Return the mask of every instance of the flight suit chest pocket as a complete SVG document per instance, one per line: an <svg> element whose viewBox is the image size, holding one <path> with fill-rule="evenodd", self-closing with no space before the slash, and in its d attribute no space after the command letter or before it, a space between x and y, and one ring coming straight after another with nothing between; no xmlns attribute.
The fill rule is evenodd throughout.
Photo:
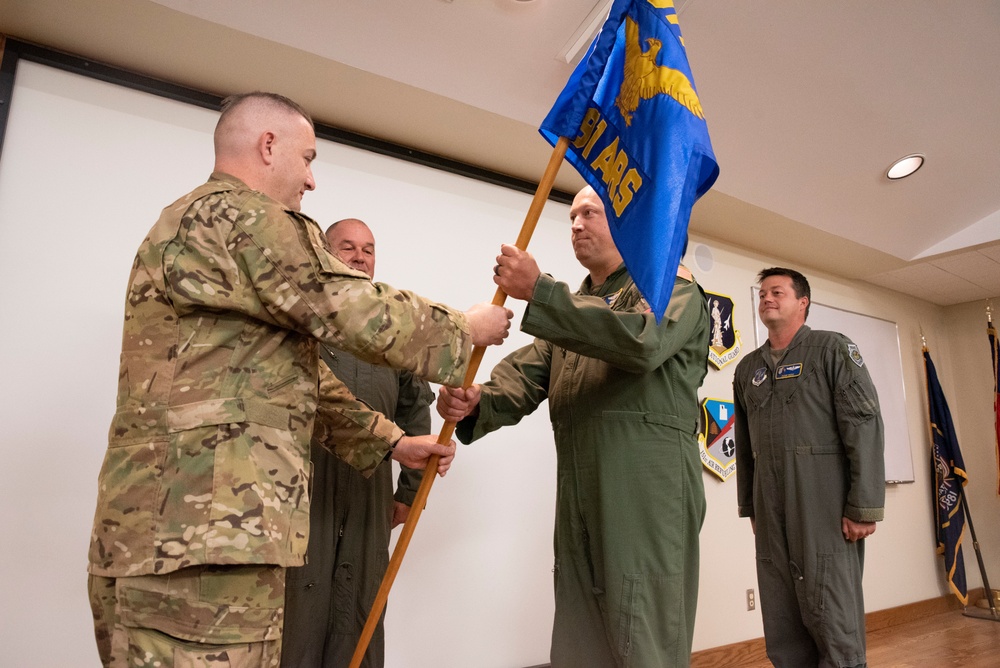
<svg viewBox="0 0 1000 668"><path fill-rule="evenodd" d="M750 409L759 409L765 406L770 399L773 390L772 385L773 381L770 377L770 371L765 368L763 369L768 375L761 379L760 371L746 386L745 395L745 399ZM760 380L759 384L755 385L753 381Z"/></svg>

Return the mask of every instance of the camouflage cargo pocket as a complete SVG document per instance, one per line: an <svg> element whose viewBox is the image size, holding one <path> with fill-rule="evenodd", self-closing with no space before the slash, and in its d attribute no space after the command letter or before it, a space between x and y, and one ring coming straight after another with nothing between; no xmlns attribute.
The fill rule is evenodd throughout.
<svg viewBox="0 0 1000 668"><path fill-rule="evenodd" d="M230 645L218 645L194 643L177 639L156 631L144 629L128 629L127 644L127 668L261 668L279 665L281 649L280 640Z"/></svg>
<svg viewBox="0 0 1000 668"><path fill-rule="evenodd" d="M183 641L216 645L246 643L276 640L281 637L284 600L284 567L267 566L193 566L169 574L121 578L117 580L120 621L127 628L153 630Z"/></svg>

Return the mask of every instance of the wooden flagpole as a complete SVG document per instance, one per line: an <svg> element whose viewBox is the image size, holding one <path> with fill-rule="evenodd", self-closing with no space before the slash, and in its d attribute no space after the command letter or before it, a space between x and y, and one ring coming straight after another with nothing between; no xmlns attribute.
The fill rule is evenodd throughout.
<svg viewBox="0 0 1000 668"><path fill-rule="evenodd" d="M435 454L430 459L391 558L351 660L350 668L359 668L375 629L387 602L388 595L435 479L439 457ZM539 183L515 244L521 250L526 250L567 150L569 139L562 136L555 146L546 169ZM467 388L472 385L485 351L485 347L478 346L473 349L468 368L462 387ZM456 427L456 422L448 421L443 424L437 443L442 444L449 443ZM502 289L498 288L492 301L493 305L502 306L507 296Z"/></svg>

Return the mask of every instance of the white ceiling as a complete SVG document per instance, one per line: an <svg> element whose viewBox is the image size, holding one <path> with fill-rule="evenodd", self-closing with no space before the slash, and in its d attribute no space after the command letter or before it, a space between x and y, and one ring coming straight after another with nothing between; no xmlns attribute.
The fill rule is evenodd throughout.
<svg viewBox="0 0 1000 668"><path fill-rule="evenodd" d="M1000 2L993 0L842 0L833 4L787 0L678 0L681 27L722 173L714 189L696 208L691 230L850 278L864 280L943 305L1000 295ZM304 96L319 95L317 118L420 148L434 133L481 121L494 140L508 131L537 128L573 68L558 56L577 39L608 0L181 0L76 0L89 8L76 19L83 24L94 15L118 22L122 29L150 31L139 41L116 35L138 69L159 25L164 34L211 35L255 54L261 47L316 74ZM87 42L42 22L67 13L38 9L58 0L0 0L25 14L9 34L92 52L110 62L125 56ZM538 148L529 148L535 168L525 166L517 141L491 148L485 157L470 147L448 147L447 155L536 180L544 167ZM381 118L375 128L334 106L398 105L405 97L423 94L432 112ZM926 165L909 179L890 183L883 174L893 160L913 152L926 155ZM144 69L182 81L211 75L177 72L153 57ZM226 54L205 51L223 68ZM344 72L363 84L343 86ZM560 184L573 189L578 183L570 174ZM346 92L350 100L326 101Z"/></svg>

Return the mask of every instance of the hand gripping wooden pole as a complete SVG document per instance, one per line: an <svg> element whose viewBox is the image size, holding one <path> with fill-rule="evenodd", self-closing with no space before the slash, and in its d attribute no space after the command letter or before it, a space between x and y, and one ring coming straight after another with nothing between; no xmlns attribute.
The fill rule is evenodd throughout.
<svg viewBox="0 0 1000 668"><path fill-rule="evenodd" d="M359 668L387 601L388 595L435 479L439 457L435 454L429 460L413 503L400 535L351 660L350 668ZM565 155L569 140L562 136L554 147L550 160L537 189L515 244L520 250L526 250ZM467 388L472 385L486 347L476 346L472 352L467 372L462 387ZM446 421L443 426L437 441L440 445L449 443L456 427L456 422ZM502 306L508 296L498 287L492 302L495 306Z"/></svg>

